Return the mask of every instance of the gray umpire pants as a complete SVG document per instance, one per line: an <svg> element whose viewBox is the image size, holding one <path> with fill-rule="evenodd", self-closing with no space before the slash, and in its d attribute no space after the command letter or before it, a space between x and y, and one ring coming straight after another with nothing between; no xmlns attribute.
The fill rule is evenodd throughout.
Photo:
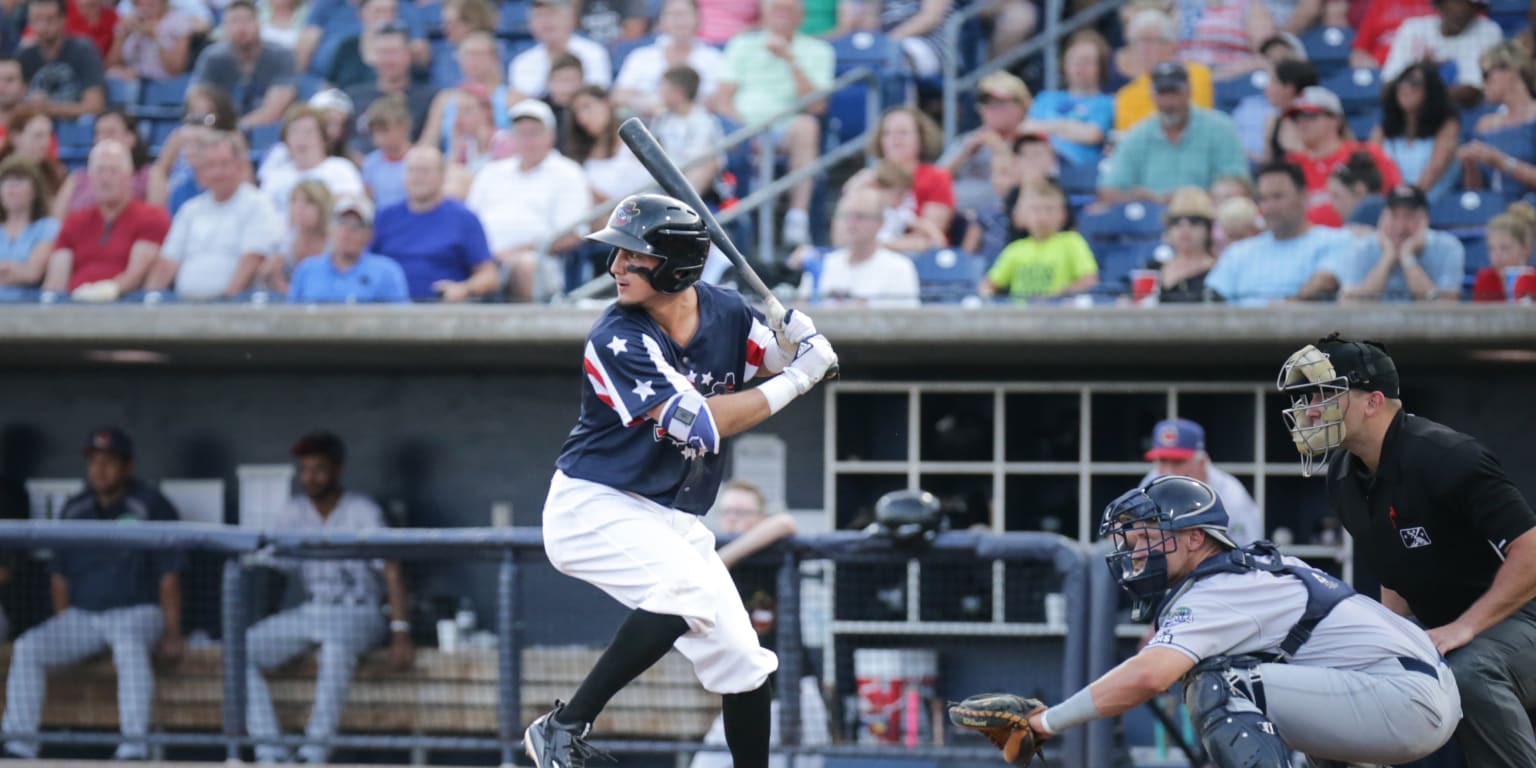
<svg viewBox="0 0 1536 768"><path fill-rule="evenodd" d="M1465 755L1468 768L1504 768L1508 766L1536 766L1536 741L1533 737L1532 722L1526 710L1536 706L1536 603L1531 603L1481 634L1465 646L1450 653L1447 658L1460 684L1465 715L1455 735Z"/></svg>
<svg viewBox="0 0 1536 768"><path fill-rule="evenodd" d="M1260 664L1248 671L1235 670L1262 684L1265 704L1263 710L1286 745L1318 761L1375 765L1409 762L1431 753L1449 740L1463 713L1456 680L1449 666L1439 665L1436 676L1408 669L1394 657L1357 671L1295 664Z"/></svg>
<svg viewBox="0 0 1536 768"><path fill-rule="evenodd" d="M46 668L76 663L110 646L118 679L118 707L121 733L128 736L141 736L147 733L154 687L151 653L162 633L164 617L158 605L148 604L102 611L87 611L70 607L23 634L15 643L6 688L6 706L0 729L5 734L37 733L46 691ZM36 756L38 748L36 742L7 740L7 750L20 755Z"/></svg>
<svg viewBox="0 0 1536 768"><path fill-rule="evenodd" d="M313 739L333 736L337 731L355 665L359 656L381 642L386 622L377 604L325 604L312 601L267 618L250 628L247 634L247 731L254 737L279 736L280 728L262 671L280 666L318 645L318 671L312 711L305 734ZM258 761L273 761L285 757L288 750L275 746L263 746L256 749ZM325 762L330 749L317 745L306 745L301 752L309 762Z"/></svg>

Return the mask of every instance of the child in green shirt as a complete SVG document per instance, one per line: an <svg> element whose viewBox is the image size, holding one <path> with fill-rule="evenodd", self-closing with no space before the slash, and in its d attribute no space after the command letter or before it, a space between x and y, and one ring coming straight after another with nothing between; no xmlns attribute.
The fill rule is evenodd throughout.
<svg viewBox="0 0 1536 768"><path fill-rule="evenodd" d="M982 296L994 296L1006 290L1017 301L1055 297L1088 290L1098 283L1098 266L1087 243L1080 234L1069 229L1067 196L1054 181L1042 180L1023 187L1012 215L1016 226L1027 230L1029 235L1008 245L997 258L980 285Z"/></svg>

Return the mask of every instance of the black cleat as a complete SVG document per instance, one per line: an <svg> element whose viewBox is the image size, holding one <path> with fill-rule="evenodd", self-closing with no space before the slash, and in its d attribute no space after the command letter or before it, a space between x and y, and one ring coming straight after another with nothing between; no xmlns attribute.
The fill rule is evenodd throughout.
<svg viewBox="0 0 1536 768"><path fill-rule="evenodd" d="M557 701L555 709L536 719L525 732L523 740L526 754L533 762L535 768L584 768L591 757L602 756L611 760L611 756L591 746L585 739L591 728L590 724L567 725L558 721L556 715L563 709L564 703Z"/></svg>

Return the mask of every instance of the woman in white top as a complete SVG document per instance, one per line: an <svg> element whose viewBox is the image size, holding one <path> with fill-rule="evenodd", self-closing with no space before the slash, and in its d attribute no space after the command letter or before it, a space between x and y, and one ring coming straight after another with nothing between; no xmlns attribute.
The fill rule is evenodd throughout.
<svg viewBox="0 0 1536 768"><path fill-rule="evenodd" d="M261 27L261 40L291 50L295 48L299 37L306 25L311 5L301 0L263 0L258 7L258 16Z"/></svg>
<svg viewBox="0 0 1536 768"><path fill-rule="evenodd" d="M261 276L267 288L278 295L287 295L292 271L303 260L325 252L334 201L329 189L320 181L311 179L300 182L293 187L286 217L287 227L274 252L268 255L262 266Z"/></svg>
<svg viewBox="0 0 1536 768"><path fill-rule="evenodd" d="M646 115L654 114L660 106L658 93L663 73L674 66L686 64L699 73L701 79L697 100L707 104L716 89L716 74L723 68L723 53L698 38L699 21L696 0L664 0L657 22L658 35L654 43L631 51L622 64L614 83L613 102L623 108Z"/></svg>
<svg viewBox="0 0 1536 768"><path fill-rule="evenodd" d="M572 119L567 125L566 147L569 158L582 164L597 202L625 196L641 189L653 181L649 173L618 136L619 120L606 90L599 86L586 86L576 92L571 102Z"/></svg>
<svg viewBox="0 0 1536 768"><path fill-rule="evenodd" d="M326 155L327 139L325 116L318 110L307 106L292 108L285 119L281 133L282 143L287 150L287 157L277 162L264 163L259 175L260 188L269 195L280 214L286 215L291 191L299 181L313 178L323 182L334 197L367 194L358 168L348 159Z"/></svg>

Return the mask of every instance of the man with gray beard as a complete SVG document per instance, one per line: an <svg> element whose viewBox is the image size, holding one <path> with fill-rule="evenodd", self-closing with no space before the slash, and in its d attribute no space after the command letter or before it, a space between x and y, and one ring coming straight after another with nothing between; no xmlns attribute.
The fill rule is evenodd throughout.
<svg viewBox="0 0 1536 768"><path fill-rule="evenodd" d="M1207 189L1219 178L1230 176L1248 177L1248 166L1236 128L1227 115L1191 105L1189 74L1182 63L1171 61L1157 64L1150 74L1157 113L1154 119L1143 120L1120 139L1098 192L1100 203L1113 204L1137 200L1163 203L1172 191L1187 185Z"/></svg>

